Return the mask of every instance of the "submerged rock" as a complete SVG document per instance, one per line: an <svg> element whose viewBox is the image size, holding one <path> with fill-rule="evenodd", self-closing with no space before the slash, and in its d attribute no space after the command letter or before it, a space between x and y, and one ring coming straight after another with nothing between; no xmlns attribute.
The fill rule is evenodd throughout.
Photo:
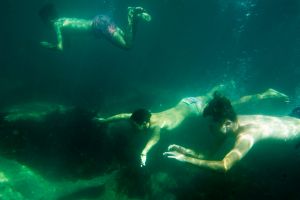
<svg viewBox="0 0 300 200"><path fill-rule="evenodd" d="M104 186L109 179L114 179L115 173L113 172L110 174L105 175L88 180L68 181L56 182L52 182L45 179L37 173L31 169L15 161L10 160L0 157L0 199L3 200L53 200L74 199L93 198L101 196L105 188Z"/></svg>

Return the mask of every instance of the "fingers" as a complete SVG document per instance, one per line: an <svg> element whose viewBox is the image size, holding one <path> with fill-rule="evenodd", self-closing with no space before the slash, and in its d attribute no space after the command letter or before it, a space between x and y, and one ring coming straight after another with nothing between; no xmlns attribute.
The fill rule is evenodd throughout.
<svg viewBox="0 0 300 200"><path fill-rule="evenodd" d="M141 165L139 166L143 167L147 166L146 165L147 156L145 155L141 155Z"/></svg>
<svg viewBox="0 0 300 200"><path fill-rule="evenodd" d="M162 154L168 158L177 159L177 157L176 152L165 152Z"/></svg>
<svg viewBox="0 0 300 200"><path fill-rule="evenodd" d="M189 153L189 150L181 146L173 144L174 145L171 145L168 147L168 151L175 151L179 153L184 154Z"/></svg>
<svg viewBox="0 0 300 200"><path fill-rule="evenodd" d="M177 151L181 149L182 148L184 148L180 146L175 144L171 144L173 145L169 145L168 150L169 151Z"/></svg>
<svg viewBox="0 0 300 200"><path fill-rule="evenodd" d="M169 158L173 159L177 159L177 157L175 156L166 156Z"/></svg>
<svg viewBox="0 0 300 200"><path fill-rule="evenodd" d="M167 151L169 152L164 152L163 155L169 158L173 158L177 159L183 156L182 154L175 151Z"/></svg>
<svg viewBox="0 0 300 200"><path fill-rule="evenodd" d="M179 161L183 161L181 162L185 161L186 158L185 155L182 154L174 151L168 151L170 152L166 152L162 154L168 158L175 159Z"/></svg>
<svg viewBox="0 0 300 200"><path fill-rule="evenodd" d="M174 156L178 155L176 154L178 153L170 151L168 152L164 152L163 155L167 157Z"/></svg>

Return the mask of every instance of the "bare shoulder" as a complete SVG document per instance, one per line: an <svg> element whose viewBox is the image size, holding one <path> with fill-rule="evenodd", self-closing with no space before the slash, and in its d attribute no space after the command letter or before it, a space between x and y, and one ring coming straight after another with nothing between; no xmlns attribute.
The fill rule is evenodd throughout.
<svg viewBox="0 0 300 200"><path fill-rule="evenodd" d="M300 120L292 117L285 116L279 117L260 115L249 115L247 116L243 116L239 117L239 120L242 126L246 127L251 125L251 129L248 128L248 133L251 134L256 135L256 138L261 139L271 138L278 139L283 139L285 140L299 136L300 132Z"/></svg>
<svg viewBox="0 0 300 200"><path fill-rule="evenodd" d="M238 117L239 121L243 124L247 124L252 123L250 124L265 125L269 125L280 122L283 123L292 122L296 122L294 123L300 122L300 119L298 119L293 117L287 116L277 116L259 115L239 115Z"/></svg>

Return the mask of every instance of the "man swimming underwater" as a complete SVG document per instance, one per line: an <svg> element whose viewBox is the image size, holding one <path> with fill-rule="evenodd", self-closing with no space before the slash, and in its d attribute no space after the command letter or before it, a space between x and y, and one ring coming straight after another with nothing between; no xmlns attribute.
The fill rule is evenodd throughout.
<svg viewBox="0 0 300 200"><path fill-rule="evenodd" d="M50 43L46 41L39 42L43 47L56 50L63 50L63 31L86 32L92 34L100 38L104 38L108 40L115 45L121 48L126 49L131 49L136 29L137 20L140 19L148 22L151 21L151 16L141 7L128 7L128 22L126 31L124 31L116 25L112 18L108 15L101 14L96 16L92 19L86 19L58 17L57 16L54 6L52 4L48 4L41 9L39 13L44 22L54 27L57 39L57 43Z"/></svg>
<svg viewBox="0 0 300 200"><path fill-rule="evenodd" d="M218 86L213 89L208 94L204 96L192 97L188 97L181 100L176 106L161 112L155 113L151 113L145 109L139 109L131 113L123 113L119 114L106 118L96 118L96 122L97 121L101 123L106 122L113 122L119 120L126 119L130 119L137 128L142 132L150 132L152 136L151 137L144 148L140 156L141 162L141 166L146 166L147 155L154 145L158 143L160 139L160 135L162 130L170 131L176 128L186 119L190 117L197 116L201 116L204 108L205 108L211 97L213 92ZM287 96L277 91L272 89L268 89L268 90L260 94L251 95L242 97L238 101L234 102L234 106L241 106L246 103L253 102L258 102L264 99L279 99L285 102L289 99Z"/></svg>
<svg viewBox="0 0 300 200"><path fill-rule="evenodd" d="M229 137L233 137L235 141L233 148L228 152L222 160L208 160L201 154L197 153L193 150L185 148L181 146L173 144L168 147L168 151L164 153L166 157L195 165L199 167L225 172L229 170L245 156L258 141L269 139L276 139L285 141L299 139L300 137L300 119L289 116L278 117L263 115L236 115L230 101L225 97L216 93L213 99L208 103L203 112L203 117L208 119L208 125L212 133L214 133L215 137L222 136L225 138ZM296 108L292 113L297 112L299 108Z"/></svg>

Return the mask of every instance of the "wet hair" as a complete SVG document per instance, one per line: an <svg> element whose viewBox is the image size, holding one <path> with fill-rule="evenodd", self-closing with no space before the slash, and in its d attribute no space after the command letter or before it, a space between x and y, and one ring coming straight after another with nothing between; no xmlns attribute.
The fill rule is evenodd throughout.
<svg viewBox="0 0 300 200"><path fill-rule="evenodd" d="M145 122L150 122L151 115L150 111L149 111L146 109L138 109L134 111L131 116L130 119L135 122L139 125L141 125Z"/></svg>
<svg viewBox="0 0 300 200"><path fill-rule="evenodd" d="M204 109L203 114L204 117L212 117L213 121L218 123L222 123L227 119L228 119L234 122L237 121L237 116L231 104L230 100L225 97L218 92L215 92L213 96L213 98Z"/></svg>

